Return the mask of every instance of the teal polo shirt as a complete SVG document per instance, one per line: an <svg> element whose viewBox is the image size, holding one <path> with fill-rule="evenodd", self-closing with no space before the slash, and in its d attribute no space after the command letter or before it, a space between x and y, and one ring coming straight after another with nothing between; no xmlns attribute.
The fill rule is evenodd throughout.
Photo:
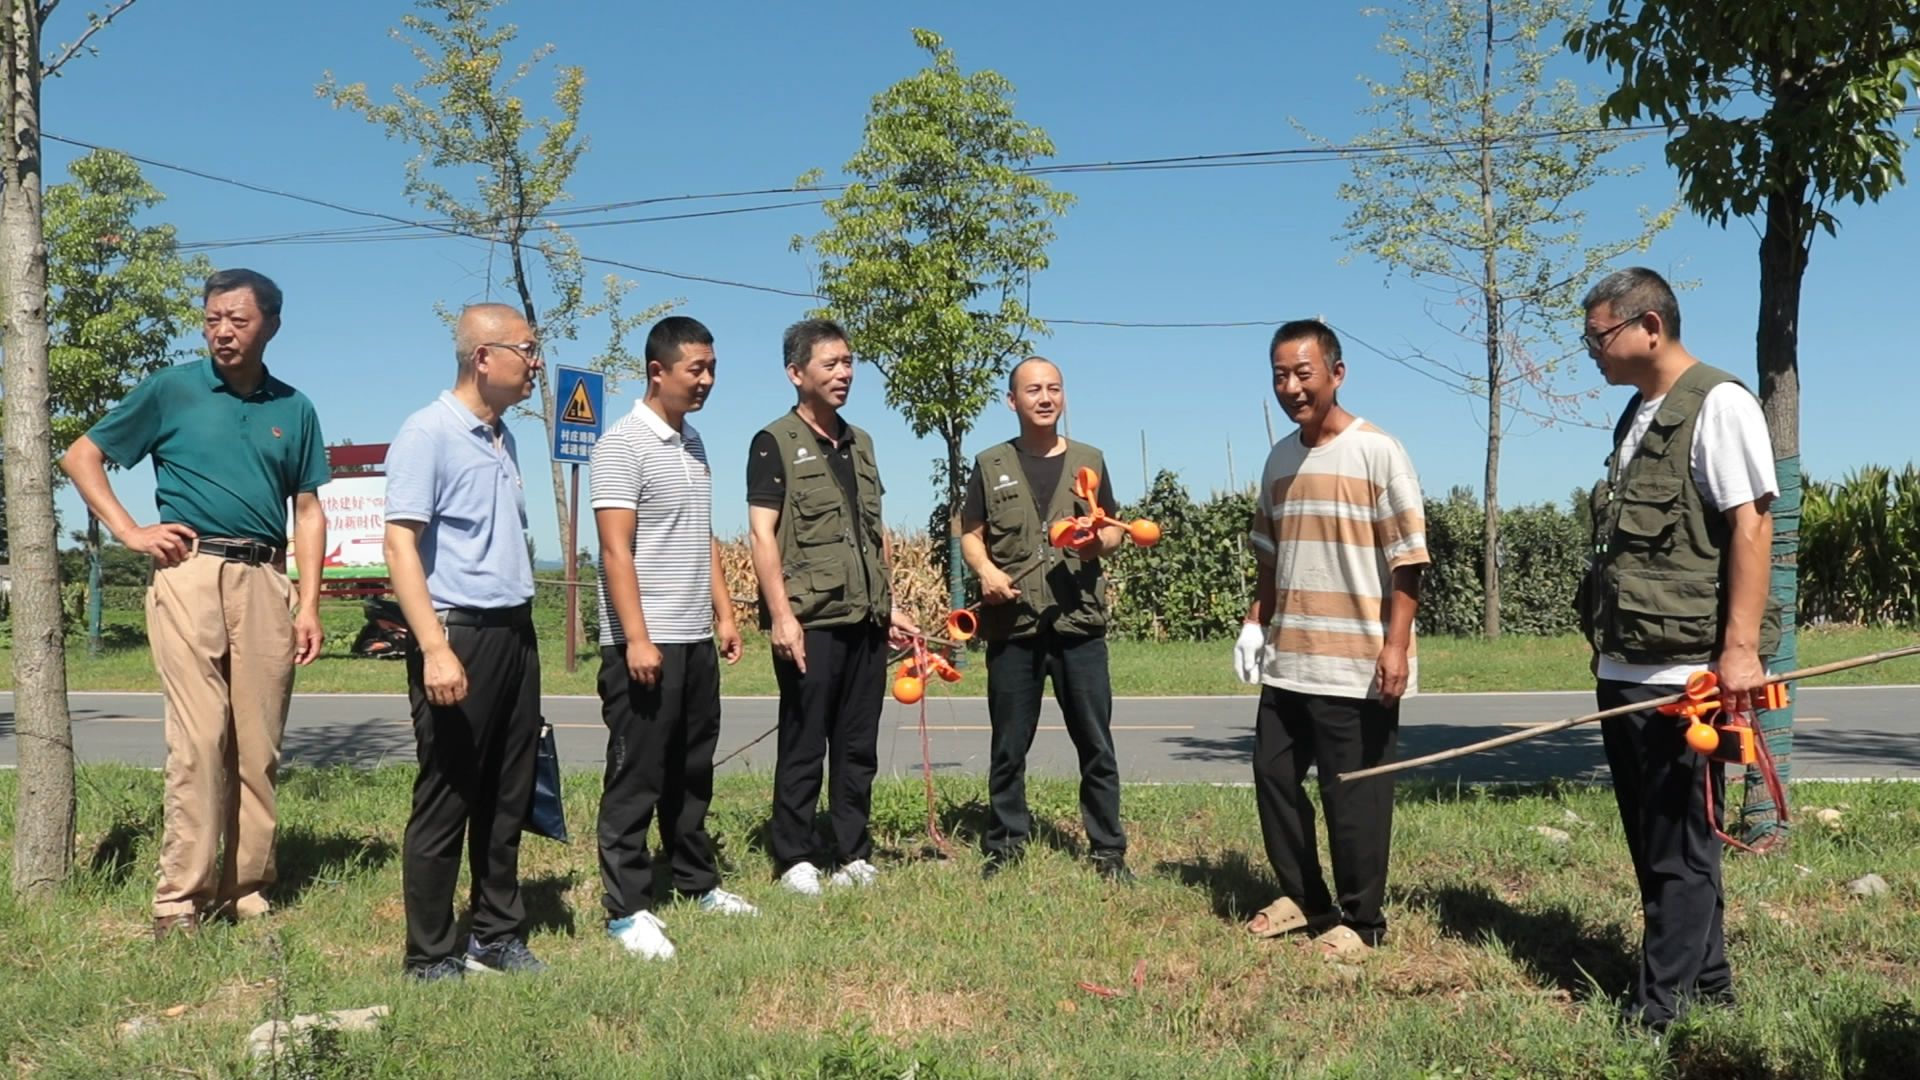
<svg viewBox="0 0 1920 1080"><path fill-rule="evenodd" d="M128 469L150 455L154 461L159 522L187 524L201 537L233 537L280 545L287 540L288 502L296 493L313 492L330 478L325 445L315 410L306 396L267 373L258 388L244 399L227 387L210 358L175 365L149 376L87 433L113 464Z"/></svg>

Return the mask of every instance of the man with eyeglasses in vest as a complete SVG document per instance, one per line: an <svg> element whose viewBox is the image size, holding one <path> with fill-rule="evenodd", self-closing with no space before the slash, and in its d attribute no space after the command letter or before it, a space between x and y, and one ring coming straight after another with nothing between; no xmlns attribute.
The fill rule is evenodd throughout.
<svg viewBox="0 0 1920 1080"><path fill-rule="evenodd" d="M1631 268L1611 274L1587 292L1582 343L1608 383L1636 390L1616 425L1604 478L1592 491L1593 555L1576 603L1593 652L1597 705L1605 710L1679 692L1696 672L1713 670L1726 700L1741 701L1765 683L1764 662L1779 645L1780 611L1769 595L1773 500L1778 492L1771 442L1759 402L1732 376L1697 360L1682 344L1678 303L1669 284L1651 269ZM1681 719L1649 709L1602 721L1603 741L1642 903L1644 930L1640 972L1627 1011L1629 1019L1659 1033L1694 1004L1732 1004L1734 987L1725 949L1721 842L1708 812L1725 808L1723 766L1687 746Z"/></svg>

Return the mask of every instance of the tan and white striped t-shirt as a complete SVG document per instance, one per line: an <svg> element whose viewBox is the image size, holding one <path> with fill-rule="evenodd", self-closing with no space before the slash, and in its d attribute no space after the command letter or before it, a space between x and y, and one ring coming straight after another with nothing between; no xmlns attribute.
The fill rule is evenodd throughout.
<svg viewBox="0 0 1920 1080"><path fill-rule="evenodd" d="M1385 639L1392 569L1430 563L1425 537L1423 499L1416 472L1401 443L1357 416L1334 440L1313 448L1304 446L1297 432L1275 445L1265 465L1249 541L1258 559L1275 567L1274 621L1268 626L1268 657L1262 673L1263 684L1297 692L1354 698L1378 696L1374 668ZM1417 645L1410 644L1407 695L1418 687Z"/></svg>

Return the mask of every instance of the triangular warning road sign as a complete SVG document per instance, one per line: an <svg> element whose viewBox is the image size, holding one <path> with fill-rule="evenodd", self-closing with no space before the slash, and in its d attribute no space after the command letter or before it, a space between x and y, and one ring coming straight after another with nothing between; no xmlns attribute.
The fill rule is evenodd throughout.
<svg viewBox="0 0 1920 1080"><path fill-rule="evenodd" d="M597 425L592 403L587 391L584 381L577 381L564 409L562 418L564 422L587 425Z"/></svg>

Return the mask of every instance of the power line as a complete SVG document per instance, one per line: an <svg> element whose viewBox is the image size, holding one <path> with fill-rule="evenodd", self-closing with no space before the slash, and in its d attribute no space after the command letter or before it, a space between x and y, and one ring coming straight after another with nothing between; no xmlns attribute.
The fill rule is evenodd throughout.
<svg viewBox="0 0 1920 1080"><path fill-rule="evenodd" d="M1313 164L1384 155L1428 156L1479 147L1475 140L1418 141L1408 140L1394 143L1327 145L1029 166L1016 171L1035 176L1267 166L1285 164ZM118 150L142 164L360 216L374 217L400 227L444 233L462 227L454 220L423 221L347 206ZM541 215L545 219L569 218L660 203L789 194L823 194L846 190L847 184L775 187L648 197L575 207L550 208ZM362 229L312 230L280 237L182 244L182 250L209 250L220 247L317 242L333 234L353 241L421 238L421 234ZM1496 147L1589 134L1631 137L1662 126L1647 124L1605 128L1568 128L1519 133L1490 143ZM824 200L815 198L740 210L690 214L684 217L713 216L817 205ZM110 149L97 144L43 132L45 139L88 150ZM599 224L612 225L681 219L677 214L657 217L622 219ZM572 227L591 227L583 222Z"/></svg>

